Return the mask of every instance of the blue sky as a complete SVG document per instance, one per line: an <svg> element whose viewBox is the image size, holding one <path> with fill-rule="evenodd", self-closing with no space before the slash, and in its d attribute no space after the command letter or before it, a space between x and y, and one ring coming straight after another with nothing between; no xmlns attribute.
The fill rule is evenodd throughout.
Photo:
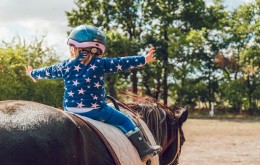
<svg viewBox="0 0 260 165"><path fill-rule="evenodd" d="M73 8L75 8L74 1L72 0L23 0L0 0L0 40L9 41L14 37L18 35L23 38L27 40L31 39L35 36L41 36L46 35L46 43L55 49L57 53L62 59L67 59L69 50L66 45L67 37L66 31L72 30L68 26L67 19L64 11L69 11ZM239 5L242 5L249 2L251 2L254 0L225 0L224 4L227 8L231 10ZM212 4L212 0L206 0L208 5Z"/></svg>

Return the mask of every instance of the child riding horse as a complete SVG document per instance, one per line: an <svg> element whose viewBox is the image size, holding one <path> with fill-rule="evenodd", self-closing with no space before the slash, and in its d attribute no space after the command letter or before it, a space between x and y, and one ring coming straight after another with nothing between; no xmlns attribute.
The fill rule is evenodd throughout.
<svg viewBox="0 0 260 165"><path fill-rule="evenodd" d="M85 25L81 25L77 27L70 33L67 44L69 45L70 49L71 58L58 64L38 69L33 69L29 66L25 66L28 75L35 81L41 79L51 79L60 78L64 80L65 87L63 104L64 110L94 119L95 120L102 121L115 126L122 130L136 148L142 160L148 157L153 156L159 153L161 149L159 145L153 146L149 145L145 140L140 130L128 116L107 105L106 98L106 92L104 88L104 73L114 73L140 67L147 63L155 61L153 54L156 51L152 47L146 56L132 56L116 58L102 58L106 47L106 37L104 33L94 26Z"/></svg>

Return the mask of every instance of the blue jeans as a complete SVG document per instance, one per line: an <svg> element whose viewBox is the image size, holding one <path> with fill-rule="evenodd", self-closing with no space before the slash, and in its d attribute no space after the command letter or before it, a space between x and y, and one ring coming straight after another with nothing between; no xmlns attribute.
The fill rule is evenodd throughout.
<svg viewBox="0 0 260 165"><path fill-rule="evenodd" d="M119 128L122 132L127 133L136 129L136 125L134 123L128 116L117 110L107 105L99 109L96 109L83 113L78 114L80 115L91 118L92 119L104 122L110 124Z"/></svg>

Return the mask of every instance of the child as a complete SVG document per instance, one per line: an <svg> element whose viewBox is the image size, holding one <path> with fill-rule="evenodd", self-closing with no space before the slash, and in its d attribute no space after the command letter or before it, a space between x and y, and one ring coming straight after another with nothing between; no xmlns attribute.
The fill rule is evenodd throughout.
<svg viewBox="0 0 260 165"><path fill-rule="evenodd" d="M102 121L115 126L122 130L136 148L142 160L150 156L154 156L160 152L161 148L160 146L150 146L144 139L140 130L128 116L107 105L106 98L106 92L104 88L104 73L114 73L140 67L147 63L155 61L153 54L155 52L154 48L151 48L147 56L132 56L116 58L101 58L104 53L106 44L106 37L103 32L93 26L85 25L81 25L77 27L70 33L67 44L69 45L70 49L71 58L61 63L54 65L38 69L33 69L29 66L25 66L26 72L33 80L35 82L40 79L48 79L63 78L65 87L63 105L65 111L73 112L83 116L85 116L95 120Z"/></svg>

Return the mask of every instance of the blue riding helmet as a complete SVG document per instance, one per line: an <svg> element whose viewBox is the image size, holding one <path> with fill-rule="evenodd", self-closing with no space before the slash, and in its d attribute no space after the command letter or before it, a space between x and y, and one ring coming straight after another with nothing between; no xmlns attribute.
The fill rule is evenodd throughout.
<svg viewBox="0 0 260 165"><path fill-rule="evenodd" d="M88 25L81 25L79 26L78 26L74 29L73 29L68 38L68 40L67 44L69 45L73 45L78 48L84 48L91 47L98 48L102 51L102 55L104 53L106 44L106 37L104 33L96 27Z"/></svg>

